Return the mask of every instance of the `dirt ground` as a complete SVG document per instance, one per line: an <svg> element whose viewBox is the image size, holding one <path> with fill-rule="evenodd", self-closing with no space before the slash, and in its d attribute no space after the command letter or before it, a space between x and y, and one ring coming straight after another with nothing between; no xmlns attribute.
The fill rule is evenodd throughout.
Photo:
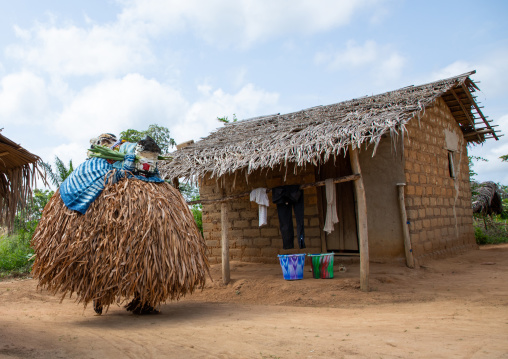
<svg viewBox="0 0 508 359"><path fill-rule="evenodd" d="M37 282L32 279L11 279L0 282L0 358L278 358L508 358L508 245L489 246L447 259L434 260L417 270L408 269L402 264L370 263L370 292L360 292L359 287L359 265L336 258L335 279L313 279L307 264L303 281L284 281L279 265L232 263L231 271L232 282L226 286L220 284L220 265L212 267L213 282L209 281L205 288L179 301L162 305L160 315L134 316L120 306L111 307L106 314L97 317L90 305L85 310L72 299L60 300L44 291L36 291ZM337 266L343 263L348 271L339 272Z"/></svg>

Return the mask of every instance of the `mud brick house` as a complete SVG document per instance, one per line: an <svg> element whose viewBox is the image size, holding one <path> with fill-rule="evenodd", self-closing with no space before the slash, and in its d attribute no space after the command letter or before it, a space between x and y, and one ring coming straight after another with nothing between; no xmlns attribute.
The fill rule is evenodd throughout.
<svg viewBox="0 0 508 359"><path fill-rule="evenodd" d="M409 267L417 266L429 258L441 257L476 248L473 228L467 147L498 136L479 108L474 95L478 88L470 77L475 71L420 86L411 86L390 92L282 115L278 114L229 123L207 137L173 152L174 160L160 170L167 179L183 179L198 183L203 207L203 228L211 262L222 262L225 281L229 281L229 259L242 261L276 263L278 254L330 252L360 256L361 288L368 290L368 265L370 260L405 260ZM277 206L271 202L272 188L285 185L300 185L304 195L304 209L303 220L306 249L283 249ZM338 220L330 233L324 231L327 204L325 179L334 179ZM258 188L267 188L270 204L267 210L267 225L259 227L258 204L250 201L249 192Z"/></svg>

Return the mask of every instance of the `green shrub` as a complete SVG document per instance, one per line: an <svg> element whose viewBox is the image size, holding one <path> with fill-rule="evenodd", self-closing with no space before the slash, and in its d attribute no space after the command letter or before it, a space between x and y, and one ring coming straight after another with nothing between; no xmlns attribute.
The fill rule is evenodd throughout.
<svg viewBox="0 0 508 359"><path fill-rule="evenodd" d="M0 276L4 276L13 272L27 273L30 272L33 261L29 258L33 257L34 252L30 246L30 237L17 235L13 235L9 236L0 237Z"/></svg>
<svg viewBox="0 0 508 359"><path fill-rule="evenodd" d="M483 230L481 229L483 228L475 227L475 233L476 243L479 245L483 245L488 243L488 239Z"/></svg>
<svg viewBox="0 0 508 359"><path fill-rule="evenodd" d="M0 236L0 277L8 275L21 274L25 274L30 272L33 261L29 259L33 257L34 253L30 245L31 240L45 206L53 194L53 191L35 189L31 200L25 204L24 208L18 210L14 223L14 233L11 235Z"/></svg>
<svg viewBox="0 0 508 359"><path fill-rule="evenodd" d="M474 226L475 230L475 236L477 244L481 245L488 244L493 244L508 243L508 221L503 219L501 215L493 216L485 216L485 217L476 215L473 221Z"/></svg>
<svg viewBox="0 0 508 359"><path fill-rule="evenodd" d="M203 235L202 213L202 205L200 204L196 204L198 205L192 205L191 207L191 211L194 217L196 224L202 235Z"/></svg>

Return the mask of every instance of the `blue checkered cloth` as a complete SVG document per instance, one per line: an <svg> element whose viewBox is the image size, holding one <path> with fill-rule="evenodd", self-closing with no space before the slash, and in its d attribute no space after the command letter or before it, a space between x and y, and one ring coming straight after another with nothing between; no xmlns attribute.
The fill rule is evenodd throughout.
<svg viewBox="0 0 508 359"><path fill-rule="evenodd" d="M103 190L105 186L105 182L106 178L113 183L125 177L130 178L134 177L147 182L165 182L157 176L147 178L142 176L133 175L135 154L126 154L122 165L122 169L113 171L114 167L104 159L98 158L92 158L86 161L76 168L60 186L60 195L64 203L69 209L77 211L84 214L92 203L96 200Z"/></svg>

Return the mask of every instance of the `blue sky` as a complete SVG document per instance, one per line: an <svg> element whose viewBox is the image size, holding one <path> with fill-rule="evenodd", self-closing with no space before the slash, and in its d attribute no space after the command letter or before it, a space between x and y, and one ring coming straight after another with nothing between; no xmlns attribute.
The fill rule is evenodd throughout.
<svg viewBox="0 0 508 359"><path fill-rule="evenodd" d="M424 83L474 70L481 90L478 99L484 107L483 111L504 134L508 134L508 104L505 87L508 80L508 2L504 1L314 0L238 0L180 1L160 0L14 1L0 0L0 127L4 135L51 163L57 155L66 162L71 159L76 165L84 160L89 139L103 132L119 133L130 128L142 130L155 123L169 128L177 143L202 138L221 125L215 118L235 114L240 119L276 113L285 113ZM470 148L470 154L489 159L475 164L478 180L492 180L508 185L508 164L499 160L500 155L508 154L507 136Z"/></svg>

